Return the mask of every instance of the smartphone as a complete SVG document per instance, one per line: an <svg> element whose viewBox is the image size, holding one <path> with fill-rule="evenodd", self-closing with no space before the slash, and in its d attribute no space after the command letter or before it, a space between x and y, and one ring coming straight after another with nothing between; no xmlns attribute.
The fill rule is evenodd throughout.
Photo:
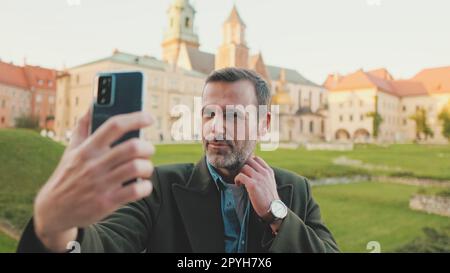
<svg viewBox="0 0 450 273"><path fill-rule="evenodd" d="M142 111L145 104L145 78L143 73L138 71L132 71L130 72L117 72L99 73L96 77L94 87L94 100L92 114L92 119L90 131L91 134L95 132L100 126L110 118L116 115L129 113L138 111ZM141 138L143 135L142 130L136 130L127 133L113 143L112 147L133 138ZM141 181L140 177L123 182L124 186L137 181Z"/></svg>
<svg viewBox="0 0 450 273"><path fill-rule="evenodd" d="M90 133L94 133L102 124L115 115L129 113L143 110L145 93L145 78L143 73L138 71L131 71L129 72L106 72L97 74L94 86L94 102L92 114L92 119ZM139 138L143 136L141 130L137 130L126 133L112 145L114 146L132 138Z"/></svg>

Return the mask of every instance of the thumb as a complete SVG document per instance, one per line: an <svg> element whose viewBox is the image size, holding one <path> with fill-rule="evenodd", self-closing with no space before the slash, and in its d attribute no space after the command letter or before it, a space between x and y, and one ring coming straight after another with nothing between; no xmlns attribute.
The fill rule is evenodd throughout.
<svg viewBox="0 0 450 273"><path fill-rule="evenodd" d="M86 139L89 135L89 130L91 125L91 121L92 111L93 106L91 105L88 110L82 117L78 119L76 127L74 129L70 142L68 146L68 150L71 150L77 147L86 140Z"/></svg>

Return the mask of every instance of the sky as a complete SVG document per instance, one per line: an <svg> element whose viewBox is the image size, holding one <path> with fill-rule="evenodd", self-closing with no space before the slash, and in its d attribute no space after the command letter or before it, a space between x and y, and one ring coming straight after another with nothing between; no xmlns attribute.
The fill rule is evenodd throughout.
<svg viewBox="0 0 450 273"><path fill-rule="evenodd" d="M338 72L342 74L350 73L361 68L369 70L385 66L397 78L409 78L424 68L450 65L450 1L446 0L232 0L191 0L197 11L195 23L202 50L215 53L222 40L221 28L234 3L247 26L246 38L252 53L262 52L266 64L293 68L312 81L322 84L328 74ZM27 64L36 65L60 69L88 62L111 55L114 49L134 54L161 57L161 44L164 30L169 25L166 12L172 0L0 0L0 60L22 65L25 58Z"/></svg>

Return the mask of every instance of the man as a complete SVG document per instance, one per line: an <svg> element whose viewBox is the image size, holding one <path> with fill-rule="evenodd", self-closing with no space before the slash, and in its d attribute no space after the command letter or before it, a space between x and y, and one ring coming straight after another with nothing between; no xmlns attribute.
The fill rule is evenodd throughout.
<svg viewBox="0 0 450 273"><path fill-rule="evenodd" d="M134 139L111 148L112 143L128 131L142 128L151 125L151 117L144 113L132 113L111 118L91 136L87 136L91 116L88 112L80 121L72 139L55 171L39 193L35 201L34 216L26 228L17 251L30 252L52 251L65 252L70 242L75 241L81 243L81 252L279 252L337 252L338 248L331 234L322 222L319 207L313 199L306 179L293 173L268 166L262 158L253 156L257 140L269 130L271 115L267 110L257 120L256 126L252 126L249 114L236 107L230 122L227 106L267 106L271 97L266 82L251 70L228 68L211 73L204 87L202 101L203 143L205 155L197 164L175 164L153 168L148 158L154 153L150 143ZM123 186L122 182L136 177L151 178L144 181ZM244 124L245 130L244 138L238 136L237 123Z"/></svg>

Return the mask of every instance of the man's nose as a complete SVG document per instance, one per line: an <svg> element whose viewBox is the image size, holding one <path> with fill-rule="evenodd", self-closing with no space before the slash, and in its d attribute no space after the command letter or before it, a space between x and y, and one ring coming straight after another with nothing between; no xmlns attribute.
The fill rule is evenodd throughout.
<svg viewBox="0 0 450 273"><path fill-rule="evenodd" d="M211 127L211 131L217 139L222 140L224 140L225 129L225 125L222 117L215 116L212 121Z"/></svg>

